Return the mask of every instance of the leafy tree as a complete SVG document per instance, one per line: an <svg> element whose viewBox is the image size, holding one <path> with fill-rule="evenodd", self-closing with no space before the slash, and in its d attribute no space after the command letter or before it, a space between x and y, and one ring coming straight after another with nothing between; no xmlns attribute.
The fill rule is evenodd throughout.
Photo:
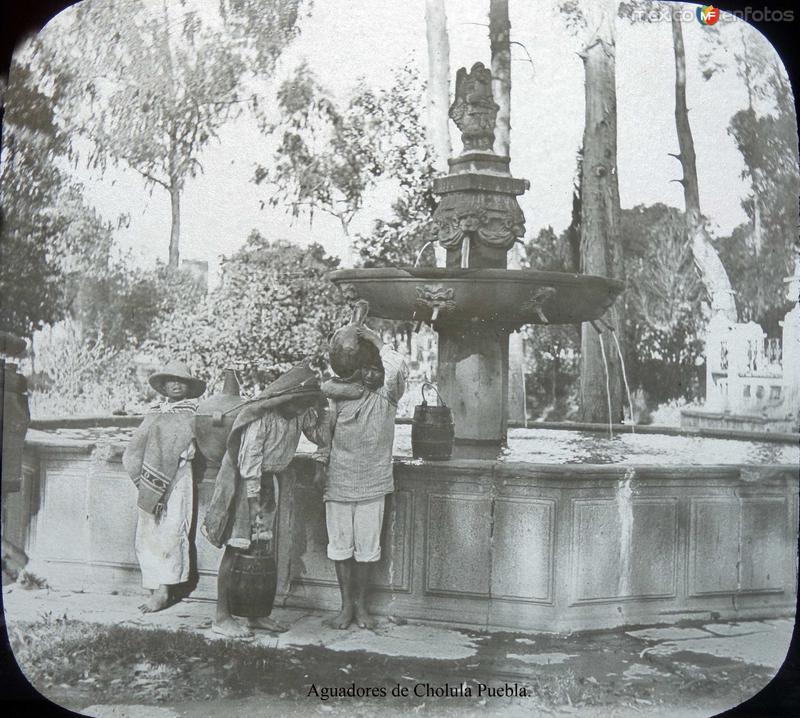
<svg viewBox="0 0 800 718"><path fill-rule="evenodd" d="M702 288L699 278L692 270L692 247L686 235L684 213L677 209L659 203L651 206L640 205L630 209L622 210L622 232L625 243L628 310L636 315L637 319L655 330L671 333L686 315L699 315L701 308L700 303Z"/></svg>
<svg viewBox="0 0 800 718"><path fill-rule="evenodd" d="M168 316L178 308L202 301L205 297L205 288L201 288L185 271L173 271L161 263L153 270L144 270L135 266L132 261L123 260L113 264L105 273L95 277L89 282L81 281L80 275L76 279L81 285L72 314L79 321L86 339L97 341L101 340L109 347L116 350L137 347L149 337L155 323Z"/></svg>
<svg viewBox="0 0 800 718"><path fill-rule="evenodd" d="M213 381L224 367L237 366L247 387L262 386L299 361L310 356L318 367L323 367L327 338L338 325L342 314L340 294L325 276L338 267L338 260L327 256L321 246L314 244L305 249L286 241L270 242L254 230L244 246L224 262L221 285L206 298L182 300L179 296L160 322L156 323L147 347L163 357L177 357L193 365L202 377Z"/></svg>
<svg viewBox="0 0 800 718"><path fill-rule="evenodd" d="M275 190L268 201L273 206L287 205L294 219L305 213L312 222L316 211L324 212L338 219L346 241L344 265L352 266L350 224L362 206L365 194L383 172L378 139L380 128L376 112L378 108L376 95L362 83L344 106L340 107L320 83L306 63L301 63L296 69L292 78L283 82L277 96L281 120L269 129L281 132L281 138L271 167L258 166L255 177L256 183L269 182Z"/></svg>
<svg viewBox="0 0 800 718"><path fill-rule="evenodd" d="M751 221L735 229L730 238L719 242L723 256L731 270L743 318L766 323L770 314L784 313L788 308L783 292L779 290L784 278L792 274L794 255L798 247L798 196L800 192L800 177L798 173L798 150L797 127L790 89L780 68L776 67L772 79L775 91L776 107L772 113L760 114L752 107L741 110L732 117L728 129L744 159L743 177L750 180L751 191L741 203Z"/></svg>
<svg viewBox="0 0 800 718"><path fill-rule="evenodd" d="M257 105L257 96L242 93L243 79L252 74L260 79L270 75L281 51L296 34L300 0L220 0L218 15L206 3L131 0L121 3L108 0L92 0L62 14L43 31L44 47L39 57L43 72L63 80L64 89L58 98L63 116L71 119L70 132L90 140L87 164L104 171L110 164L130 167L141 175L151 192L157 186L169 193L171 205L169 267L179 266L180 202L186 182L203 169L198 158L208 143L217 137L221 126L248 106ZM74 143L72 151L80 155Z"/></svg>
<svg viewBox="0 0 800 718"><path fill-rule="evenodd" d="M57 163L68 152L68 140L56 122L55 99L60 91L59 80L53 80L50 95L41 91L25 53L19 53L12 66L5 101L2 174L0 178L3 212L0 240L0 325L8 331L27 336L43 325L63 318L75 296L65 288L64 277L74 272L102 271L107 263L111 242L111 229L83 199L81 186L70 180Z"/></svg>
<svg viewBox="0 0 800 718"><path fill-rule="evenodd" d="M703 287L692 267L692 248L686 236L683 213L675 208L658 204L621 210L620 234L624 242L626 278L625 307L626 371L632 390L642 389L649 406L677 398L691 399L700 395L703 377L701 329L704 320L701 305ZM580 327L550 326L526 328L526 358L529 363L528 400L532 414L553 419L575 418L578 395L580 344ZM570 238L574 228L568 227L560 236L547 226L526 246L527 262L533 268L546 271L572 272L573 255Z"/></svg>
<svg viewBox="0 0 800 718"><path fill-rule="evenodd" d="M659 203L651 206L640 206L622 210L621 218L626 260L626 339L630 350L627 356L626 369L632 389L642 389L651 405L676 398L693 398L698 397L702 351L701 334L704 320L702 311L703 285L692 267L693 259L692 245L686 234L684 213L679 210Z"/></svg>
<svg viewBox="0 0 800 718"><path fill-rule="evenodd" d="M528 325L522 329L524 340L524 354L526 362L526 397L529 413L532 417L554 420L573 419L578 418L581 332L580 326L566 325L548 325L538 326ZM568 228L558 236L550 226L541 229L537 237L525 245L525 262L530 268L542 271L573 272L569 236L572 229Z"/></svg>
<svg viewBox="0 0 800 718"><path fill-rule="evenodd" d="M435 266L435 256L432 248L424 249L425 243L432 240L432 216L439 202L432 191L432 181L438 173L435 166L435 153L430 145L423 112L425 93L425 84L410 67L404 67L395 73L391 86L378 92L375 108L383 160L383 176L398 183L399 193L392 206L392 215L388 220L377 219L369 235L356 237L355 246L365 267L396 266L414 266L418 256L420 266Z"/></svg>
<svg viewBox="0 0 800 718"><path fill-rule="evenodd" d="M744 22L724 17L709 33L702 33L707 42L700 56L704 79L711 81L720 74L734 72L746 90L746 105L732 116L727 129L745 161L742 176L751 189L741 203L750 221L719 242L721 255L730 271L742 318L763 323L772 332L777 331L775 323L787 308L781 287L783 278L792 273L793 250L798 241L798 197L799 193L797 127L791 88L783 67L774 50L759 32Z"/></svg>
<svg viewBox="0 0 800 718"><path fill-rule="evenodd" d="M268 201L274 206L286 205L294 218L304 214L312 221L316 212L324 212L338 219L347 244L343 264L351 266L352 248L356 248L367 265L413 264L416 252L427 238L431 214L437 205L429 187L434 174L434 153L428 142L424 116L425 84L411 67L403 67L396 72L390 87L374 90L360 81L341 107L320 84L307 65L301 64L279 90L277 98L282 120L270 129L280 131L281 137L272 168L258 167L255 182L268 182L275 190ZM396 183L399 190L391 219L376 222L371 236L351 238L350 224L361 208L367 193L380 180Z"/></svg>

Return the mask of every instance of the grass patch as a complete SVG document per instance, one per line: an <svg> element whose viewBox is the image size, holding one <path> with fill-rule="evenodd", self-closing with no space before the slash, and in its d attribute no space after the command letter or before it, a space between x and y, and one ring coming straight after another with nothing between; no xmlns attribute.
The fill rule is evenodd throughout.
<svg viewBox="0 0 800 718"><path fill-rule="evenodd" d="M170 631L122 626L103 626L47 616L33 624L9 626L9 638L16 660L32 685L45 695L69 689L79 694L91 695L93 701L118 702L123 699L156 702L202 699L244 695L270 689L279 668L282 676L292 672L292 657L288 651L279 652L265 647L225 641L210 641L189 631Z"/></svg>

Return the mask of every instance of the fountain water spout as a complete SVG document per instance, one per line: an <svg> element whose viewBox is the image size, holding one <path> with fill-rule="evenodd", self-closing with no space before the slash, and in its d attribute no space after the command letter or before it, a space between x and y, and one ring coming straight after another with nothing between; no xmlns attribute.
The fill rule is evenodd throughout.
<svg viewBox="0 0 800 718"><path fill-rule="evenodd" d="M426 248L430 246L434 245L436 240L430 240L425 242L419 251L417 255L413 266L416 267L418 266L420 259Z"/></svg>
<svg viewBox="0 0 800 718"><path fill-rule="evenodd" d="M613 338L620 363L622 374L623 382L626 392L631 420L631 433L635 433L634 416L632 398L626 372L625 364L619 341L614 326L601 317L598 321L609 330ZM609 377L608 374L608 366L606 360L602 335L602 330L593 319L590 323L597 333L600 341L602 354L606 372L607 386L607 394L609 402L609 420L610 432L612 423L611 416L610 394L608 388Z"/></svg>
<svg viewBox="0 0 800 718"><path fill-rule="evenodd" d="M626 374L625 365L618 338L613 328L612 327L611 333L614 340L622 371L622 375L628 401L631 420L631 425L632 433L635 433L635 423L631 393Z"/></svg>
<svg viewBox="0 0 800 718"><path fill-rule="evenodd" d="M631 394L629 384L627 378L625 363L618 338L616 332L615 327L602 317L599 320L610 332L614 340L616 349L620 363L622 373L623 383L625 387L630 412L632 433L635 433L635 422Z"/></svg>
<svg viewBox="0 0 800 718"><path fill-rule="evenodd" d="M603 340L602 331L594 320L590 320L590 325L594 328L598 335L598 336L604 368L606 381L606 390L608 406L609 437L613 439L613 424L612 409L610 393L610 379L609 368Z"/></svg>

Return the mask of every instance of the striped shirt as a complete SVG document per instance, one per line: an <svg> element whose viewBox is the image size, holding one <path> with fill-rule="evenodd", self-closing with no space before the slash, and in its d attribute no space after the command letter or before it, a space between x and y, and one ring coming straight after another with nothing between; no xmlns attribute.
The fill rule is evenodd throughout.
<svg viewBox="0 0 800 718"><path fill-rule="evenodd" d="M384 367L384 385L375 391L365 389L360 398L332 400L331 411L335 416L327 480L324 497L326 501L355 502L378 498L394 490L392 457L394 438L394 425L398 402L405 390L408 368L403 356L385 345L381 351L381 357Z"/></svg>

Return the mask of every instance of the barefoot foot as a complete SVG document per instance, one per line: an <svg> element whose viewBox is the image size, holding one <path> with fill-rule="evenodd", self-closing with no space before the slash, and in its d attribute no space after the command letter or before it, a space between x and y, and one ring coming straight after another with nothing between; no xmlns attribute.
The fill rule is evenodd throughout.
<svg viewBox="0 0 800 718"><path fill-rule="evenodd" d="M285 632L289 630L288 627L269 617L259 617L257 618L252 618L248 619L248 624L251 629L261 629L276 633Z"/></svg>
<svg viewBox="0 0 800 718"><path fill-rule="evenodd" d="M217 634L232 638L250 640L254 637L252 631L248 628L240 624L231 617L216 620L212 625L212 631Z"/></svg>
<svg viewBox="0 0 800 718"><path fill-rule="evenodd" d="M352 623L353 617L353 609L349 607L347 608L343 608L335 617L323 620L323 625L336 629L342 630L347 628Z"/></svg>
<svg viewBox="0 0 800 718"><path fill-rule="evenodd" d="M161 585L158 589L154 590L146 602L139 606L139 610L143 613L157 612L165 608L170 605L169 588L165 585Z"/></svg>
<svg viewBox="0 0 800 718"><path fill-rule="evenodd" d="M355 619L358 626L362 628L371 629L375 628L375 621L365 608L359 605L355 608Z"/></svg>

